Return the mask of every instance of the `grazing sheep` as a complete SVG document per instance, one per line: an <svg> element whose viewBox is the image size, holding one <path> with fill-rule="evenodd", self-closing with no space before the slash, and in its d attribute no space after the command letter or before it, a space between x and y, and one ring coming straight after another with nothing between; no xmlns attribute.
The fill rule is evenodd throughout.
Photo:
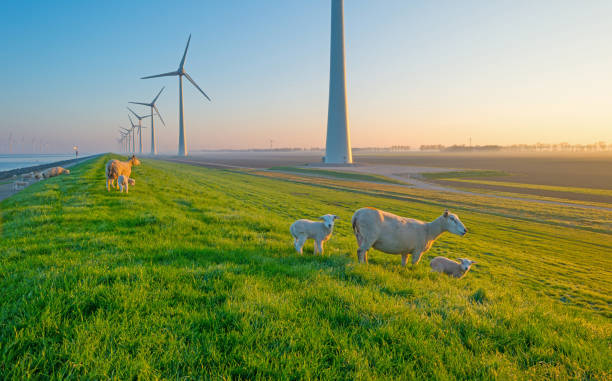
<svg viewBox="0 0 612 381"><path fill-rule="evenodd" d="M125 189L126 194L129 193L129 185L133 185L135 184L135 180L131 178L127 178L126 176L122 175L120 175L117 180L117 183L119 187L121 193Z"/></svg>
<svg viewBox="0 0 612 381"><path fill-rule="evenodd" d="M46 170L42 172L42 176L45 178L49 178L57 176L64 173L66 174L70 174L70 170L57 166L59 167L53 167Z"/></svg>
<svg viewBox="0 0 612 381"><path fill-rule="evenodd" d="M115 186L113 181L117 180L120 175L124 175L127 179L131 174L132 166L140 165L140 161L133 155L128 161L124 162L117 160L111 160L107 163L105 172L106 176L106 182L107 190L110 191L110 186ZM116 188L119 189L119 184L117 184Z"/></svg>
<svg viewBox="0 0 612 381"><path fill-rule="evenodd" d="M28 172L30 173L25 173L21 175L21 178L24 179L32 179L34 177L34 173L32 172Z"/></svg>
<svg viewBox="0 0 612 381"><path fill-rule="evenodd" d="M458 217L447 210L435 220L428 223L413 219L401 217L390 213L373 208L363 208L356 211L352 218L352 226L359 246L357 253L359 262L367 262L367 252L371 247L389 254L402 254L402 266L406 266L407 256L411 253L413 266L418 263L423 253L430 249L436 239L443 233L447 231L462 236L466 234L467 230Z"/></svg>
<svg viewBox="0 0 612 381"><path fill-rule="evenodd" d="M38 181L43 179L43 174L40 172L34 172L34 179L36 179Z"/></svg>
<svg viewBox="0 0 612 381"><path fill-rule="evenodd" d="M331 214L327 214L319 218L324 221L321 222L304 219L297 220L290 226L290 231L294 239L294 247L299 254L302 254L302 249L307 239L314 239L314 254L318 253L323 254L323 244L331 237L335 220L339 217Z"/></svg>
<svg viewBox="0 0 612 381"><path fill-rule="evenodd" d="M28 187L28 182L22 181L15 181L13 184L13 190L16 191L24 189L27 185Z"/></svg>
<svg viewBox="0 0 612 381"><path fill-rule="evenodd" d="M438 256L431 260L430 265L433 271L434 271L446 274L455 278L462 278L470 269L472 264L474 264L477 262L471 260L462 258L458 258L459 263L444 257Z"/></svg>

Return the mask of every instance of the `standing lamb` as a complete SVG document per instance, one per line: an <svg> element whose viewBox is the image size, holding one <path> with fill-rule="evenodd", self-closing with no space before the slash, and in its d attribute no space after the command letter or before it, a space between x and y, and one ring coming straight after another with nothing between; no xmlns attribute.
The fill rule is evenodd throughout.
<svg viewBox="0 0 612 381"><path fill-rule="evenodd" d="M463 236L467 233L467 229L455 214L449 213L447 209L442 215L433 221L428 223L414 219L406 218L373 208L363 208L356 211L352 218L352 226L359 246L357 253L359 262L367 262L367 252L371 247L389 254L402 254L402 266L406 265L408 253L412 255L412 265L418 264L423 253L429 250L437 238L446 231L458 235Z"/></svg>
<svg viewBox="0 0 612 381"><path fill-rule="evenodd" d="M44 178L49 178L57 176L64 173L66 174L70 174L70 170L57 166L58 167L53 167L46 170L42 172L43 179Z"/></svg>
<svg viewBox="0 0 612 381"><path fill-rule="evenodd" d="M133 155L128 161L124 162L117 160L111 160L107 163L105 172L106 176L106 182L107 190L110 191L110 185L115 186L113 181L117 180L120 175L123 175L129 178L131 174L132 166L140 165L140 161ZM118 189L119 185L117 184L116 188Z"/></svg>
<svg viewBox="0 0 612 381"><path fill-rule="evenodd" d="M470 269L472 264L474 264L477 262L471 260L462 258L458 258L459 263L444 257L438 256L431 260L430 265L433 271L434 271L446 274L455 278L462 278Z"/></svg>
<svg viewBox="0 0 612 381"><path fill-rule="evenodd" d="M323 244L331 237L335 220L340 218L337 215L327 214L320 217L322 222L303 219L298 220L293 223L290 228L290 232L294 238L294 247L299 254L302 254L302 249L307 239L314 239L314 254L318 253L323 254Z"/></svg>
<svg viewBox="0 0 612 381"><path fill-rule="evenodd" d="M135 180L131 178L127 178L126 176L122 175L120 175L117 180L117 183L119 187L121 193L125 189L126 194L129 193L129 185L135 185Z"/></svg>

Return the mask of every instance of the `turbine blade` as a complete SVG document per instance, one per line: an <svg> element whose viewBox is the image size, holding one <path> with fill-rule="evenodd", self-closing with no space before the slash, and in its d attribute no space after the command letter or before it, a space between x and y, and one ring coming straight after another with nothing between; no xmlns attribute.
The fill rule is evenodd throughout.
<svg viewBox="0 0 612 381"><path fill-rule="evenodd" d="M129 119L132 126L132 130L135 126L136 125L132 122L134 121L132 120L130 115L128 114Z"/></svg>
<svg viewBox="0 0 612 381"><path fill-rule="evenodd" d="M128 106L127 109L131 112L132 112L133 115L135 115L135 117L139 119L139 120L145 118L140 116L131 109Z"/></svg>
<svg viewBox="0 0 612 381"><path fill-rule="evenodd" d="M156 106L154 104L153 106L154 110L156 111L157 115L165 127L165 123L164 121Z"/></svg>
<svg viewBox="0 0 612 381"><path fill-rule="evenodd" d="M200 91L210 102L211 100L206 94L195 82L187 73L184 73L184 76Z"/></svg>
<svg viewBox="0 0 612 381"><path fill-rule="evenodd" d="M186 56L190 41L191 37L191 34L190 34L188 39L184 53L184 54L181 61L179 66L179 70L177 71L182 71L182 69L183 69Z"/></svg>
<svg viewBox="0 0 612 381"><path fill-rule="evenodd" d="M162 74L155 75L143 77L140 79L158 78L156 77L172 76L180 74L176 71L172 71L174 72L170 72Z"/></svg>
<svg viewBox="0 0 612 381"><path fill-rule="evenodd" d="M154 105L160 95L165 88L165 86L164 86L157 95L151 103L151 105Z"/></svg>
<svg viewBox="0 0 612 381"><path fill-rule="evenodd" d="M146 106L150 106L151 105L147 103L133 102L129 102L127 103L142 105Z"/></svg>

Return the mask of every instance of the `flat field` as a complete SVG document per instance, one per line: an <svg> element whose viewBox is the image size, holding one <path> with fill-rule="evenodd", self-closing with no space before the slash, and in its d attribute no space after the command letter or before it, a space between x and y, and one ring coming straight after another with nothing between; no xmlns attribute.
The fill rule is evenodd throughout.
<svg viewBox="0 0 612 381"><path fill-rule="evenodd" d="M612 375L612 213L407 188L396 185L260 171L222 170L144 159L133 175L137 182L128 195L105 191L103 173L107 155L73 167L71 174L39 182L0 203L0 289L0 378L178 378L465 379L610 379ZM401 268L399 257L371 251L369 265L356 263L356 244L349 225L353 211L367 205L423 220L433 220L447 207L458 214L471 232L464 238L444 234L417 266ZM288 227L295 218L315 218L329 212L341 217L323 256L312 256L309 242L302 257L294 252ZM452 279L429 271L429 260L438 255L470 258L479 262L463 280Z"/></svg>

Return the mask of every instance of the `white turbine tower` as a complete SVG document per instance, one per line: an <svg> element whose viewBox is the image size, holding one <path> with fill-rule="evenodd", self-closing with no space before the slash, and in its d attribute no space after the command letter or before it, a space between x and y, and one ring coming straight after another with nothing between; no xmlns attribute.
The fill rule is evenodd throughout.
<svg viewBox="0 0 612 381"><path fill-rule="evenodd" d="M185 72L184 67L185 60L190 41L191 35L189 36L185 50L177 71L170 72L162 74L154 75L141 78L144 79L168 76L179 76L179 139L178 156L187 156L188 153L186 148L184 127L183 106L183 100L182 79L184 75L210 102L211 100L189 75Z"/></svg>
<svg viewBox="0 0 612 381"><path fill-rule="evenodd" d="M332 0L331 7L331 32L330 55L330 75L327 132L325 162L337 164L348 164L352 163L352 156L348 118L346 90L346 77L344 43L344 33L343 0Z"/></svg>
<svg viewBox="0 0 612 381"><path fill-rule="evenodd" d="M135 116L138 120L138 126L137 124L139 139L139 154L143 155L142 154L142 128L147 128L142 126L142 119L149 117L148 115L146 116L140 116L133 111L133 110L128 107L127 108L131 113L135 115ZM131 117L130 120L131 122Z"/></svg>
<svg viewBox="0 0 612 381"><path fill-rule="evenodd" d="M130 151L129 147L131 143L131 134L132 130L124 128L120 126L120 129L124 131L123 133L126 138L125 152L129 152Z"/></svg>
<svg viewBox="0 0 612 381"><path fill-rule="evenodd" d="M163 87L151 103L129 102L129 103L147 106L150 107L151 129L151 155L156 155L157 151L155 138L154 121L154 110L165 127L165 123L158 110L155 104L161 93L165 87Z"/></svg>

